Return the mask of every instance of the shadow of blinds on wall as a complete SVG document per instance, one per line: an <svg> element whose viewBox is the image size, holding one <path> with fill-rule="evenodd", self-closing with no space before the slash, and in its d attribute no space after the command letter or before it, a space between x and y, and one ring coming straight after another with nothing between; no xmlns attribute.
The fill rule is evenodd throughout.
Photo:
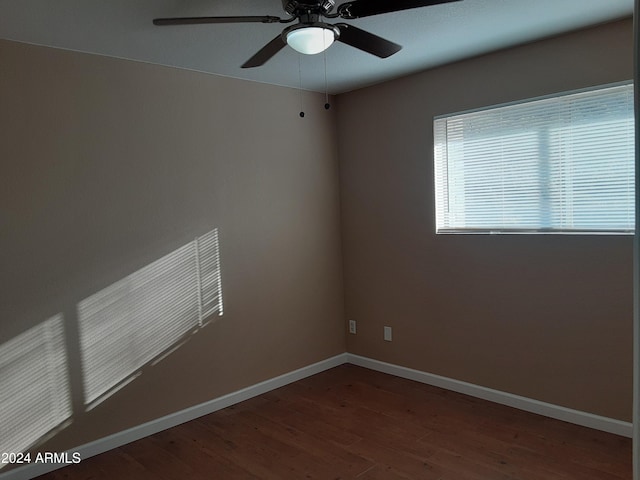
<svg viewBox="0 0 640 480"><path fill-rule="evenodd" d="M58 314L23 333L0 346L0 452L22 452L65 423L71 416L72 412L69 385L62 314Z"/></svg>
<svg viewBox="0 0 640 480"><path fill-rule="evenodd" d="M205 318L215 313L219 315L223 315L223 310L219 248L218 236L217 229L195 239L197 253L198 267L199 293L200 314L201 318Z"/></svg>
<svg viewBox="0 0 640 480"><path fill-rule="evenodd" d="M85 397L85 403L91 408L118 390L138 376L142 367L165 356L176 348L199 328L203 326L206 318L216 313L222 316L222 301L218 233L215 229L200 237L80 302L78 306L78 316Z"/></svg>

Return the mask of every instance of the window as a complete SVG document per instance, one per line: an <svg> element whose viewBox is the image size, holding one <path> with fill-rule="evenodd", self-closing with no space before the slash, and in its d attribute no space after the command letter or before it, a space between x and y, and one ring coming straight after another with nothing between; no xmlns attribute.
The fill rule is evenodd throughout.
<svg viewBox="0 0 640 480"><path fill-rule="evenodd" d="M634 117L632 84L624 84L578 92L475 111L438 117L434 121L434 140L436 233L633 233L635 221L634 200Z"/></svg>

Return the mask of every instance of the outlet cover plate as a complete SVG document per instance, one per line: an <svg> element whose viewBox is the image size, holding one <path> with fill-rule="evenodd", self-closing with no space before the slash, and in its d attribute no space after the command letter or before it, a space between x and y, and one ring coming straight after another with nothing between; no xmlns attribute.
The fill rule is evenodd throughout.
<svg viewBox="0 0 640 480"><path fill-rule="evenodd" d="M355 335L357 330L356 323L356 321L354 320L349 320L349 333Z"/></svg>
<svg viewBox="0 0 640 480"><path fill-rule="evenodd" d="M392 341L392 327L388 326L384 326L384 340L389 342Z"/></svg>

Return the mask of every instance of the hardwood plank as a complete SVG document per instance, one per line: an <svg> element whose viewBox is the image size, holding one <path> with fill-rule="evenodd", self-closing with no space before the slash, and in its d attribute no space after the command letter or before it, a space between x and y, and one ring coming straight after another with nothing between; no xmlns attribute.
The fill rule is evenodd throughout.
<svg viewBox="0 0 640 480"><path fill-rule="evenodd" d="M212 417L204 417L202 421L221 434L229 438L229 432L236 434L248 434L252 440L260 438L263 445L272 443L279 453L285 448L293 453L284 463L295 469L303 471L309 478L322 474L319 478L330 478L333 471L337 470L349 476L354 476L371 467L372 463L363 458L314 435L312 431L303 431L270 420L254 412L244 412L240 415L236 415L232 418Z"/></svg>
<svg viewBox="0 0 640 480"><path fill-rule="evenodd" d="M208 476L208 478L217 478L233 480L238 479L255 479L259 478L238 465L217 454L205 445L200 444L188 435L188 430L182 435L172 429L160 433L148 438L165 451L170 452L177 457L183 462L189 464L199 472Z"/></svg>
<svg viewBox="0 0 640 480"><path fill-rule="evenodd" d="M327 464L349 476L361 473L372 466L372 462L365 457L343 448L332 441L332 437L324 438L321 431L317 431L313 428L305 428L306 424L297 429L285 423L278 423L262 416L262 413L247 412L241 415L241 420L247 424L256 426L274 438L291 445L300 448L320 461Z"/></svg>
<svg viewBox="0 0 640 480"><path fill-rule="evenodd" d="M404 475L397 471L394 467L386 465L375 465L357 477L358 480L412 480L412 477Z"/></svg>
<svg viewBox="0 0 640 480"><path fill-rule="evenodd" d="M390 467L399 475L404 475L412 479L435 480L439 480L444 473L444 469L435 465L428 461L429 453L421 454L413 449L409 451L381 444L374 440L368 439L364 439L348 447L348 450L368 459L372 462L378 462L385 466Z"/></svg>
<svg viewBox="0 0 640 480"><path fill-rule="evenodd" d="M103 473L106 478L116 478L124 480L151 480L155 478L155 475L134 459L120 449L102 454L90 459L94 467L99 471ZM68 478L72 478L71 473L74 469L74 465L65 468ZM81 463L86 461L84 459Z"/></svg>

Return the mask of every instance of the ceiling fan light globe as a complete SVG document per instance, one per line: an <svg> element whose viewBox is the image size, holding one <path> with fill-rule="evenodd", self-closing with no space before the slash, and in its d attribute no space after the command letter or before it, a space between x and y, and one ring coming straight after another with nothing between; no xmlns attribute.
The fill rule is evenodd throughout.
<svg viewBox="0 0 640 480"><path fill-rule="evenodd" d="M295 50L301 53L310 55L320 53L330 47L334 41L336 36L333 29L316 26L306 26L308 27L296 28L286 33L286 38L287 44Z"/></svg>

